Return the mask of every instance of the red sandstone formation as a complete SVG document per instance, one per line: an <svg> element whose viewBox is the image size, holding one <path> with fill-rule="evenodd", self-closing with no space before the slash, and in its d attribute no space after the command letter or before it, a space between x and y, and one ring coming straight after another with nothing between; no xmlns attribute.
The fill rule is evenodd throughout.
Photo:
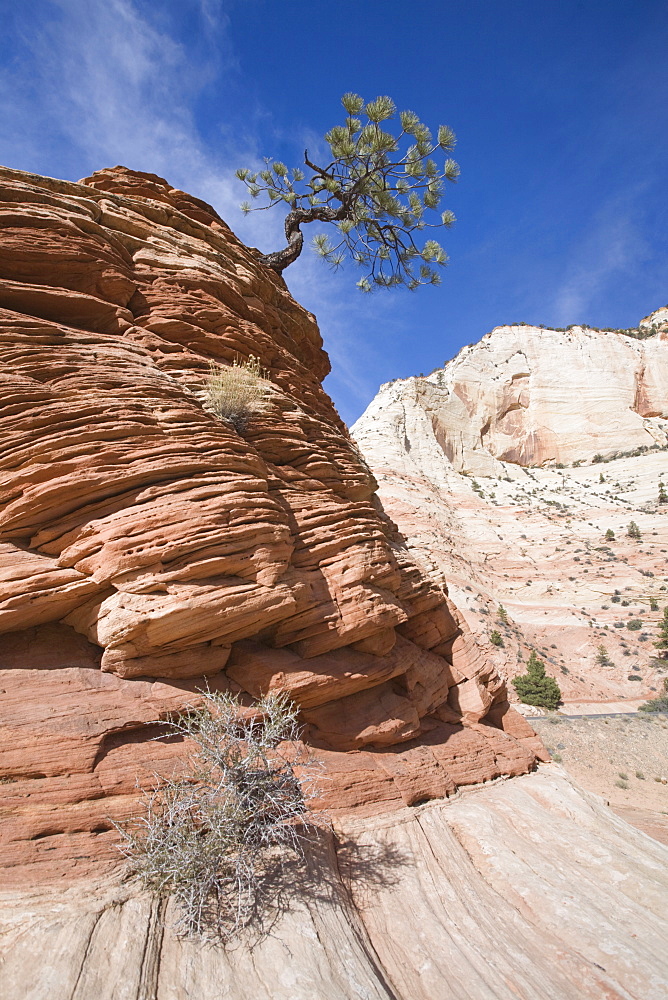
<svg viewBox="0 0 668 1000"><path fill-rule="evenodd" d="M156 742L156 720L191 702L205 683L255 696L270 689L286 689L302 708L308 740L324 755L329 773L325 796L329 808L378 811L447 794L458 786L529 771L544 751L528 725L508 708L504 686L487 663L478 661L443 590L415 564L375 496L376 485L320 384L330 368L314 318L292 300L282 280L237 240L213 209L154 176L116 167L74 184L3 169L0 307L2 478L0 488L0 678L3 743L0 764L5 820L5 883L10 875L34 880L83 874L102 861L117 860L110 817L126 817L135 807L135 783L173 764L183 749L175 740ZM203 391L210 362L224 364L257 355L271 382L268 400L241 433L203 408Z"/></svg>

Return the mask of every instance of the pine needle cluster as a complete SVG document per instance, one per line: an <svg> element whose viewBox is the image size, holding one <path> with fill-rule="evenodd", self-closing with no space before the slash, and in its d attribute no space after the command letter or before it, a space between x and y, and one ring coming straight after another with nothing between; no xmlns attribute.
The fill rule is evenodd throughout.
<svg viewBox="0 0 668 1000"><path fill-rule="evenodd" d="M288 247L263 257L266 263L280 273L300 255L303 245L302 224L314 221L333 223L335 234L319 233L312 239L313 250L336 270L348 257L365 272L356 285L367 293L375 287L391 288L403 285L412 290L423 284L439 284L440 276L437 269L447 265L447 254L435 239L416 240L426 229L453 225L455 218L451 211L439 212L436 223L427 220L439 211L445 181L456 181L460 169L452 158L434 159L436 153L449 154L455 148L455 135L447 126L439 126L435 139L428 127L411 111L398 112L392 99L383 95L367 103L358 94L346 93L341 100L347 115L343 124L333 127L325 136L330 156L323 166L312 162L306 150L303 159L308 172L265 159L265 168L257 173L242 167L235 175L245 184L252 200L264 196L269 202L257 208L266 209L283 203L289 210L284 224ZM242 203L243 212L255 211L251 202ZM399 120L392 131L386 123Z"/></svg>

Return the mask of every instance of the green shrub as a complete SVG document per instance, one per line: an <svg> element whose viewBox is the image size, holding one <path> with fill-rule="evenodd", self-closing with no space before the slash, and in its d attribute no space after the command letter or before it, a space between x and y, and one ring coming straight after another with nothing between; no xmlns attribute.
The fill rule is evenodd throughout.
<svg viewBox="0 0 668 1000"><path fill-rule="evenodd" d="M659 625L659 639L654 644L655 648L668 650L668 606L664 607L663 618Z"/></svg>
<svg viewBox="0 0 668 1000"><path fill-rule="evenodd" d="M642 628L643 624L642 620L637 619L633 619L628 621L626 626L628 630L638 631Z"/></svg>
<svg viewBox="0 0 668 1000"><path fill-rule="evenodd" d="M639 706L638 711L647 713L662 712L668 712L668 678L664 678L663 682L664 688L663 694L657 698L651 699Z"/></svg>
<svg viewBox="0 0 668 1000"><path fill-rule="evenodd" d="M615 539L615 534L613 530L609 528L609 529L606 530L605 537L606 540L611 541Z"/></svg>
<svg viewBox="0 0 668 1000"><path fill-rule="evenodd" d="M642 537L641 532L639 527L635 521L631 521L627 528L627 536L633 539L638 540Z"/></svg>
<svg viewBox="0 0 668 1000"><path fill-rule="evenodd" d="M498 630L493 630L490 634L490 642L495 646L500 647L504 647L504 642L502 637Z"/></svg>
<svg viewBox="0 0 668 1000"><path fill-rule="evenodd" d="M513 679L512 683L518 695L523 703L555 710L561 701L561 693L558 683L551 677L546 675L544 663L538 657L534 649L532 651L527 664L527 673Z"/></svg>
<svg viewBox="0 0 668 1000"><path fill-rule="evenodd" d="M205 389L205 407L220 419L232 424L238 432L243 431L252 413L260 408L267 394L268 386L258 358L252 355L245 361L235 361L231 366L210 365L210 370Z"/></svg>
<svg viewBox="0 0 668 1000"><path fill-rule="evenodd" d="M508 621L508 617L507 612L503 605L499 604L497 611L497 616L502 623L506 624Z"/></svg>
<svg viewBox="0 0 668 1000"><path fill-rule="evenodd" d="M313 822L307 803L315 796L315 785L308 773L315 763L301 747L297 711L283 694L263 697L251 710L242 708L234 696L207 692L201 707L191 709L166 724L170 734L176 734L194 743L194 754L175 775L158 782L144 793L143 814L117 827L123 838L120 849L129 861L129 874L160 895L174 895L180 914L177 929L227 941L257 916L286 860L303 859L305 836Z"/></svg>

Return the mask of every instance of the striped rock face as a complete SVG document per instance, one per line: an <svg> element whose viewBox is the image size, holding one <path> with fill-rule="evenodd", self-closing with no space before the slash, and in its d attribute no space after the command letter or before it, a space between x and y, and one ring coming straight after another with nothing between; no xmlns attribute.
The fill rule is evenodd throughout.
<svg viewBox="0 0 668 1000"><path fill-rule="evenodd" d="M630 704L631 709L662 690L667 664L654 647L666 600L668 539L668 309L663 307L642 319L634 330L601 330L579 327L556 331L526 325L498 327L427 377L401 379L384 385L351 430L378 482L380 499L414 554L445 580L459 613L505 678L524 673L529 652L535 649L559 684L564 702L573 706ZM637 524L638 536L628 533Z"/></svg>
<svg viewBox="0 0 668 1000"><path fill-rule="evenodd" d="M77 875L116 861L114 820L136 809L136 781L174 764L183 747L154 741L160 719L194 701L203 685L248 696L286 690L301 708L308 741L319 748L330 773L325 799L330 810L380 811L447 794L459 785L529 771L544 751L529 726L509 709L503 684L447 599L445 587L417 565L375 496L376 484L320 384L330 368L314 318L292 300L282 280L237 240L213 209L153 176L115 167L74 184L1 169L0 363L0 672L3 742L0 769L7 806L7 876L35 880ZM215 416L203 405L210 364L229 365L252 356L261 363L265 396L240 428Z"/></svg>

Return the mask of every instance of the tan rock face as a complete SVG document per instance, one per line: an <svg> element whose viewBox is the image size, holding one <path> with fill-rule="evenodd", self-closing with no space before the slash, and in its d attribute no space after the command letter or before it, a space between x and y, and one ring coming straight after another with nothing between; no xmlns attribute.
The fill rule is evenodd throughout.
<svg viewBox="0 0 668 1000"><path fill-rule="evenodd" d="M154 176L114 168L73 184L7 170L0 171L3 235L0 304L2 478L0 486L0 668L4 711L3 790L9 796L8 865L34 879L84 871L99 857L115 858L110 820L134 809L135 782L173 765L183 748L169 741L155 744L156 720L192 701L204 683L254 696L269 690L286 689L302 708L309 738L328 759L333 778L326 797L331 808L383 809L492 777L528 771L543 751L531 729L508 712L503 684L470 642L443 589L416 564L374 496L376 485L320 385L329 368L315 320L291 299L282 281L235 238L213 209ZM241 433L206 410L202 402L210 362L222 364L257 356L266 372L267 397Z"/></svg>
<svg viewBox="0 0 668 1000"><path fill-rule="evenodd" d="M658 658L654 643L667 596L668 522L665 503L659 502L659 482L667 483L668 343L666 308L642 319L636 334L580 328L558 332L528 327L499 327L431 376L387 383L352 430L379 483L382 502L407 539L413 556L437 579L447 579L451 597L470 633L457 638L500 673L511 677L524 672L528 652L535 647L558 682L566 703L631 701L632 707L661 689L668 665ZM640 540L626 534L631 520L640 525ZM498 630L504 646L492 646L489 635ZM497 614L500 604L507 610L507 622Z"/></svg>

